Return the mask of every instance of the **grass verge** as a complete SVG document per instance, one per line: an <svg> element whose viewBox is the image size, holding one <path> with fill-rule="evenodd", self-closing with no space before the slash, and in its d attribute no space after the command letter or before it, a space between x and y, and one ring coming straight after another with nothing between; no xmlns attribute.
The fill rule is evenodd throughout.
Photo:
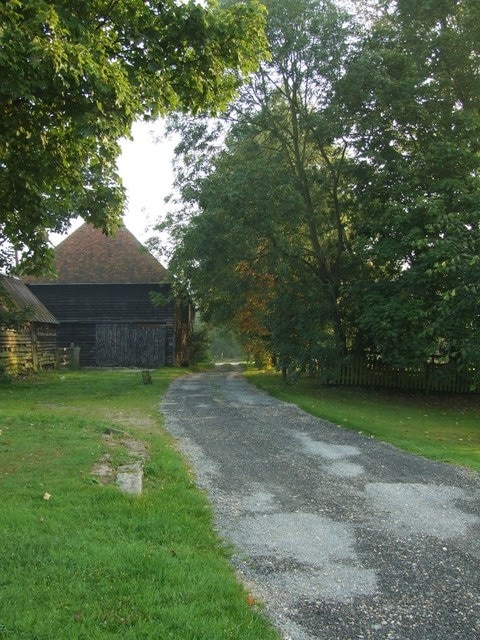
<svg viewBox="0 0 480 640"><path fill-rule="evenodd" d="M315 379L302 378L294 385L284 385L280 375L270 371L261 372L245 371L247 378L258 387L274 396L297 405L309 413L347 428L361 432L428 458L469 467L480 472L480 398L476 396L433 395L427 396L415 393L400 393L362 388L330 387L321 386Z"/></svg>
<svg viewBox="0 0 480 640"><path fill-rule="evenodd" d="M178 371L166 369L153 373L153 385L143 385L139 373L115 371L89 371L42 374L31 381L0 385L0 497L2 513L0 520L0 640L159 640L272 640L278 637L237 581L228 561L228 552L213 531L212 514L204 495L196 489L188 470L162 426L158 406L163 393ZM145 443L151 456L145 464L144 492L139 498L121 494L115 486L103 486L92 474L93 464L112 449L103 434L106 428L122 429Z"/></svg>

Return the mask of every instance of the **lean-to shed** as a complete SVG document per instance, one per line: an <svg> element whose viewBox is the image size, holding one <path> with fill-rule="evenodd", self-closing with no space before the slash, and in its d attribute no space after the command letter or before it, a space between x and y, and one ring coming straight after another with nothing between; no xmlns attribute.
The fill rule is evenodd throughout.
<svg viewBox="0 0 480 640"><path fill-rule="evenodd" d="M59 320L58 342L61 347L73 343L80 348L80 366L137 366L147 368L178 364L189 359L185 351L188 347L192 321L191 305L184 305L174 299L166 270L124 226L113 236L106 236L99 230L88 224L83 224L55 248L55 268L58 276L54 279L24 278L31 290ZM153 301L152 294L156 296L157 303Z"/></svg>
<svg viewBox="0 0 480 640"><path fill-rule="evenodd" d="M56 337L58 321L22 281L17 278L0 274L0 310L19 313L25 318L21 325L14 329L3 325L0 314L0 370L12 375L22 375L39 369L54 368L56 364Z"/></svg>

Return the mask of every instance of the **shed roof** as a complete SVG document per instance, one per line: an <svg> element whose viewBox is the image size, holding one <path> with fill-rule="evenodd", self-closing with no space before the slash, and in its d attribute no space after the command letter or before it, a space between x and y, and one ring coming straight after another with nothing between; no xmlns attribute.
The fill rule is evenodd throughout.
<svg viewBox="0 0 480 640"><path fill-rule="evenodd" d="M0 274L0 287L5 295L0 297L0 308L10 311L24 311L28 309L32 311L31 321L36 322L52 324L58 324L57 320L43 304L22 281L15 277L7 276Z"/></svg>
<svg viewBox="0 0 480 640"><path fill-rule="evenodd" d="M86 222L55 247L55 262L56 278L27 276L23 276L24 282L39 284L135 284L158 283L166 279L167 271L163 266L135 237L126 227L121 227L113 236L107 236Z"/></svg>

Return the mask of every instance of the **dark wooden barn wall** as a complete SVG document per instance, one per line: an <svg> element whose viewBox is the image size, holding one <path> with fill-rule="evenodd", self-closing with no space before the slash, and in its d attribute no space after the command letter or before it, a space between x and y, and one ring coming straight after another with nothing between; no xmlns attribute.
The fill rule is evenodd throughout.
<svg viewBox="0 0 480 640"><path fill-rule="evenodd" d="M138 366L151 368L175 364L175 302L169 299L170 285L141 284L69 285L50 284L46 285L29 285L32 291L60 321L58 332L58 346L62 348L74 345L80 347L80 366ZM160 293L166 299L164 304L156 307L151 300L151 292Z"/></svg>
<svg viewBox="0 0 480 640"><path fill-rule="evenodd" d="M82 323L70 323L60 325L58 331L58 347L67 347L72 343L80 348L80 367L109 366L135 366L149 368L154 368L173 365L173 327L159 324L129 323L112 323L104 324Z"/></svg>
<svg viewBox="0 0 480 640"><path fill-rule="evenodd" d="M73 285L51 284L43 285L29 285L31 290L45 305L61 323L68 322L116 323L127 322L153 322L165 324L172 324L174 320L174 300L167 300L162 306L154 306L150 297L150 292L161 293L166 299L170 292L169 285L149 284L77 284Z"/></svg>
<svg viewBox="0 0 480 640"><path fill-rule="evenodd" d="M61 323L58 328L57 339L59 348L69 347L73 343L75 346L80 347L80 367L96 366L96 325L93 323Z"/></svg>

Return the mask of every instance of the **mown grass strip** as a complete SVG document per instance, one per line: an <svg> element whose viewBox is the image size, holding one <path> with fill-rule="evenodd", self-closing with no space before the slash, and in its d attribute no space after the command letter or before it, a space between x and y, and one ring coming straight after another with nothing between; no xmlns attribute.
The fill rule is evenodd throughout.
<svg viewBox="0 0 480 640"><path fill-rule="evenodd" d="M363 388L333 387L322 386L315 379L303 378L293 385L284 385L280 375L270 371L258 372L246 371L246 375L250 381L263 390L285 401L294 403L311 414L347 428L361 432L428 458L468 467L480 471L480 400L479 396L442 395L424 395L420 393L400 393Z"/></svg>
<svg viewBox="0 0 480 640"><path fill-rule="evenodd" d="M142 385L140 374L130 372L102 371L45 374L29 382L0 385L0 536L3 544L0 554L0 638L20 640L132 640L145 639L204 640L272 640L278 636L255 607L250 606L245 590L236 580L228 560L228 552L213 530L212 514L204 495L196 489L185 463L175 450L171 439L162 429L158 406L165 389L178 372L167 369L153 373L153 385ZM101 456L112 451L102 434L107 426L123 430L146 443L151 458L145 464L144 492L139 498L121 494L115 486L102 486L90 471Z"/></svg>

